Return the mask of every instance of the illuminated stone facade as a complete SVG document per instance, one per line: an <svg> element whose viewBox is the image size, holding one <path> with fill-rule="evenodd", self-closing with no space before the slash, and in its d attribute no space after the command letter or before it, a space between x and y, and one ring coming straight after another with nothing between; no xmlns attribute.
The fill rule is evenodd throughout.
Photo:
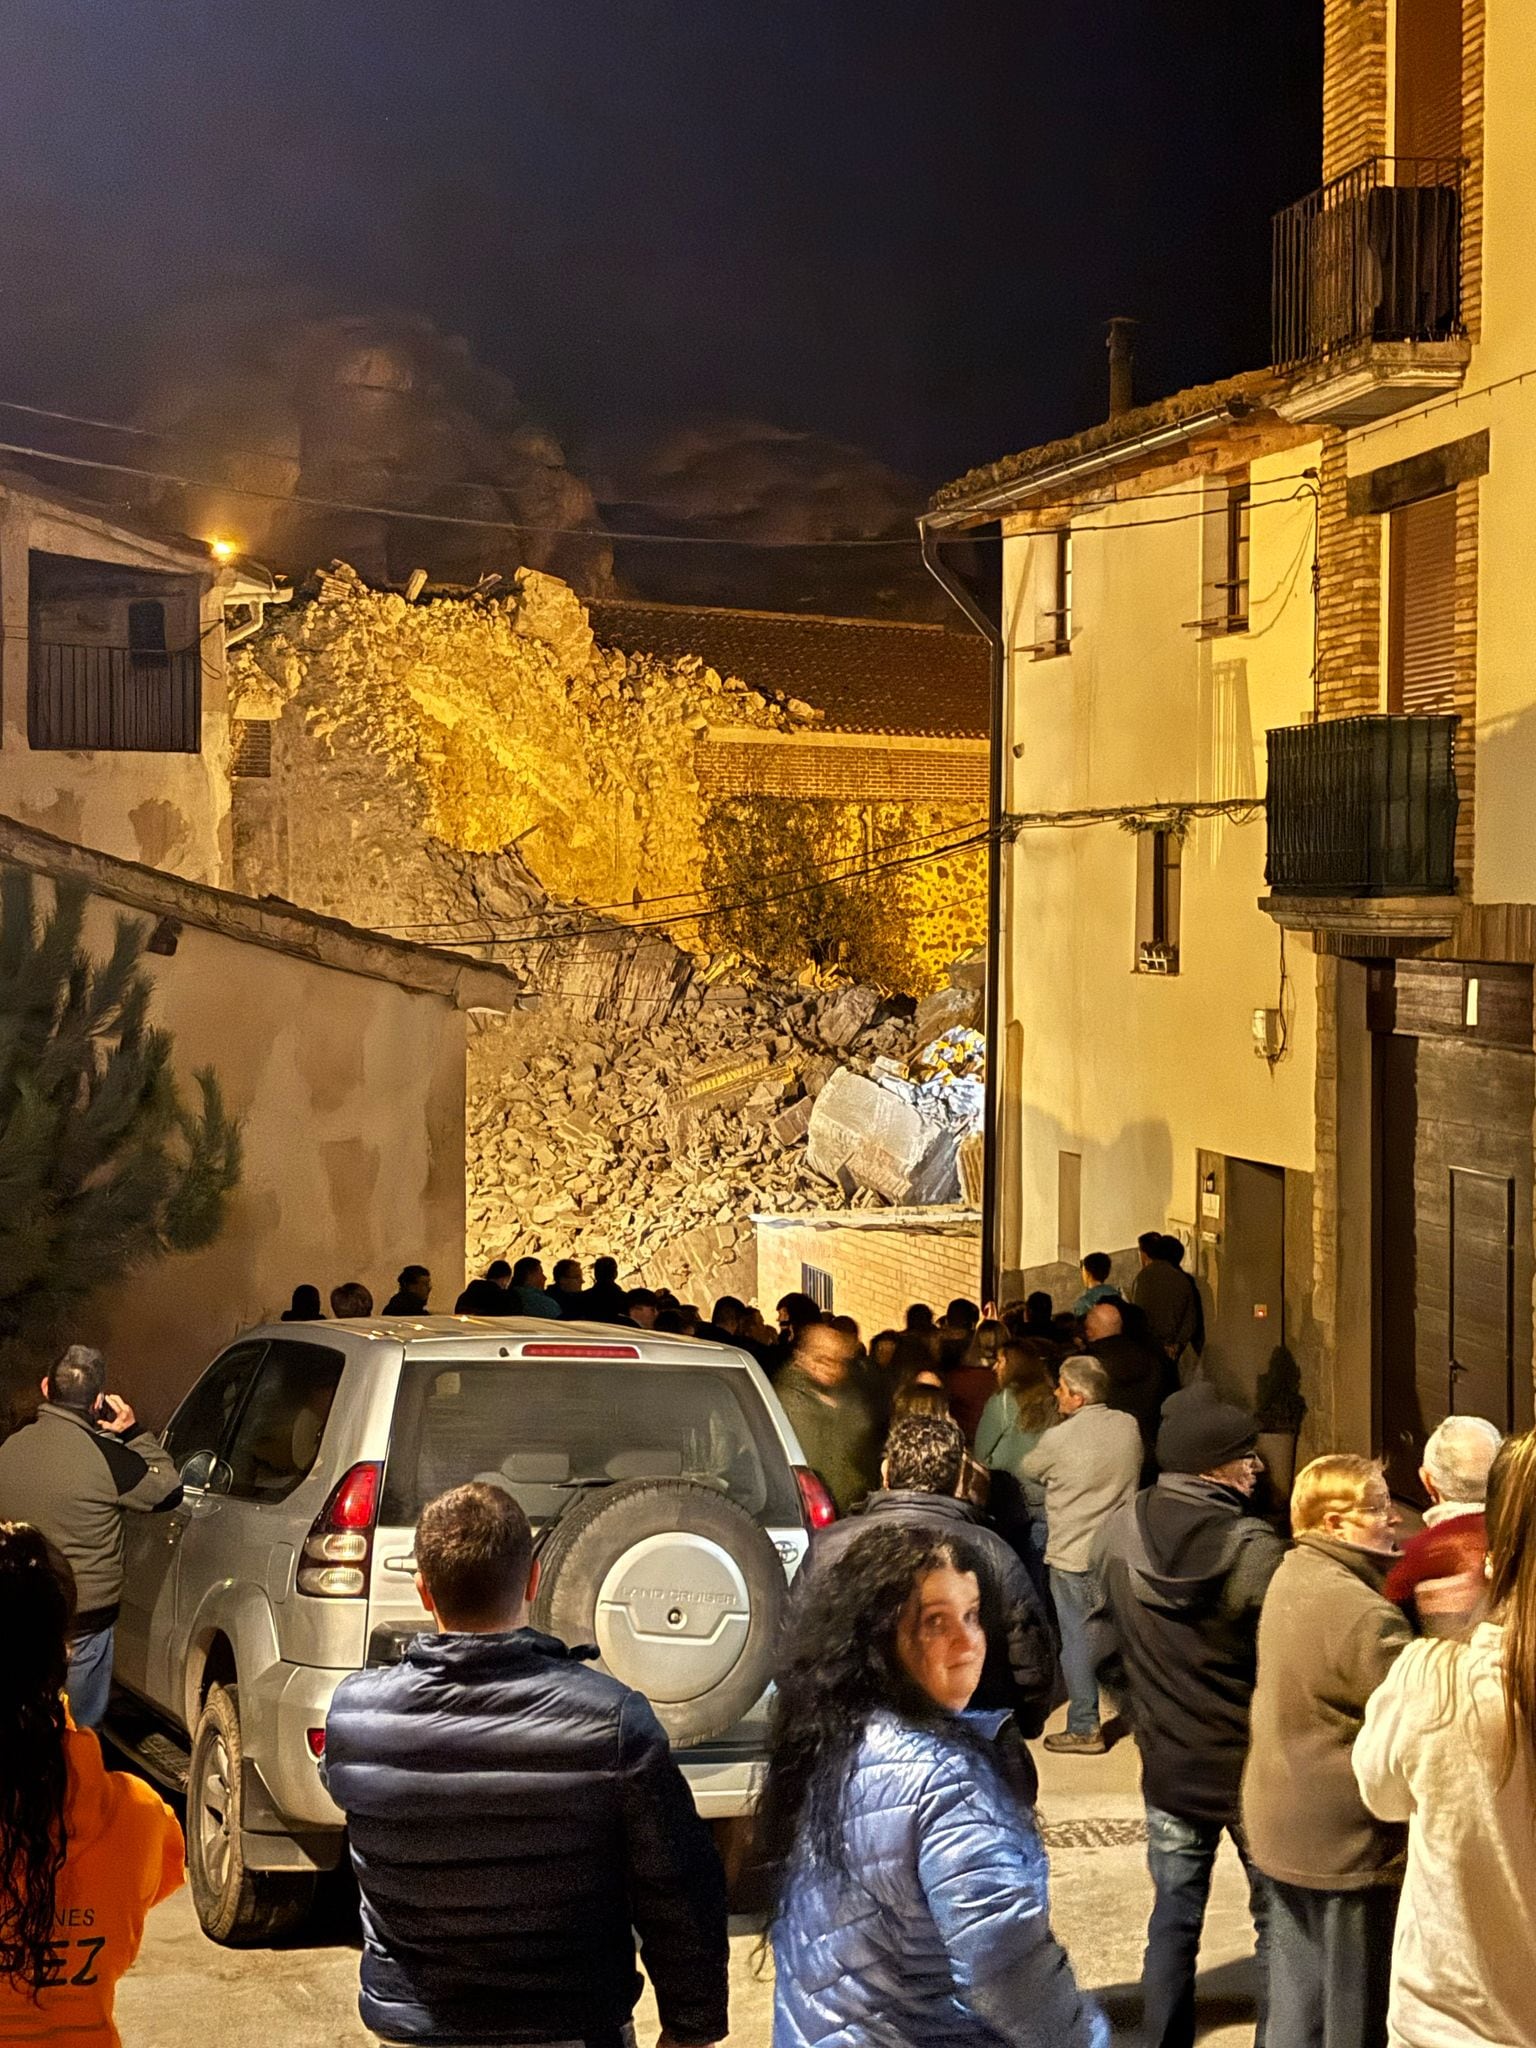
<svg viewBox="0 0 1536 2048"><path fill-rule="evenodd" d="M466 1259L471 1272L495 1255L615 1255L625 1271L697 1296L754 1283L753 1212L836 1208L844 1198L770 1131L770 1099L682 1128L659 1117L662 1097L710 1062L765 1055L829 1066L814 983L850 977L874 981L897 998L842 1055L861 1061L912 1049L900 998L928 991L984 933L985 873L979 850L942 855L944 841L978 818L977 790L913 775L900 788L822 793L826 716L808 703L723 675L698 655L626 653L596 644L585 606L556 578L524 571L510 595L405 596L376 590L336 564L318 588L231 655L230 685L240 758L263 771L234 779L234 843L238 886L401 935L489 951L518 976L538 1007L482 1029L470 1044ZM894 847L941 853L842 890L806 891L821 863L845 872ZM732 789L721 762L758 759L754 736L772 750L781 776L805 761L804 789ZM858 751L899 750L893 737L864 735Z"/></svg>

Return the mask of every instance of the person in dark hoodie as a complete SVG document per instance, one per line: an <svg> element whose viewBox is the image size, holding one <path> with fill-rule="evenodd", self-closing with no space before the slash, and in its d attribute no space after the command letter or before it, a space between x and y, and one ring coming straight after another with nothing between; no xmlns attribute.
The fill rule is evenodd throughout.
<svg viewBox="0 0 1536 2048"><path fill-rule="evenodd" d="M1020 1558L1004 1538L982 1524L979 1511L956 1495L965 1454L964 1434L954 1420L915 1416L897 1422L890 1431L881 1472L881 1489L869 1495L860 1510L817 1533L796 1583L797 1595L821 1573L834 1567L870 1527L919 1525L937 1536L951 1535L963 1541L974 1554L982 1575L986 1605L996 1624L973 1705L983 1709L1011 1710L1024 1737L1035 1738L1064 1692L1056 1638L1042 1600Z"/></svg>
<svg viewBox="0 0 1536 2048"><path fill-rule="evenodd" d="M1250 1508L1260 1471L1254 1416L1217 1398L1171 1401L1155 1444L1160 1477L1106 1523L1095 1557L1103 1595L1091 1623L1102 1681L1131 1725L1140 1752L1148 1831L1148 1863L1156 1894L1143 1966L1143 2048L1193 2048L1196 1962L1215 1860L1223 1832L1231 1836L1248 1873L1262 1984L1267 1958L1268 1885L1251 1860L1241 1822L1241 1790L1256 1673L1258 1617L1267 1588L1286 1550L1282 1540ZM1264 2048L1264 2008L1262 1988L1255 2048Z"/></svg>

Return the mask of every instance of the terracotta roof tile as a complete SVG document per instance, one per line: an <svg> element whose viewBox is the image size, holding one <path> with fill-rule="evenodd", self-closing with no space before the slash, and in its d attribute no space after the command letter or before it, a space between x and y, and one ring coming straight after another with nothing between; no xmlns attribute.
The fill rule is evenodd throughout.
<svg viewBox="0 0 1536 2048"><path fill-rule="evenodd" d="M937 625L592 599L587 603L594 635L600 644L668 659L697 654L712 668L767 694L799 700L824 713L823 730L980 739L988 732L990 666L987 642L976 634Z"/></svg>

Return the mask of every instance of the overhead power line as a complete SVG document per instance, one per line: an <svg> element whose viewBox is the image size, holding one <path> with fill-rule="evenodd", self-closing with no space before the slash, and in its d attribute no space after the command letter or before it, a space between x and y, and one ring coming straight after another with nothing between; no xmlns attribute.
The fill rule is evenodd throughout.
<svg viewBox="0 0 1536 2048"><path fill-rule="evenodd" d="M711 921L743 911L769 908L825 888L845 885L905 869L924 866L987 845L995 836L985 829L941 848L870 863L846 873L828 878L820 877L791 889L727 903L599 928L623 936ZM593 928L579 927L559 932L538 929L509 932L464 941L488 946L558 944L594 937ZM453 921L445 921L437 930L453 929ZM584 914L579 905L570 912L573 917Z"/></svg>
<svg viewBox="0 0 1536 2048"><path fill-rule="evenodd" d="M764 880L772 880L777 874L820 875L826 882L836 882L844 878L833 870L865 861L871 852L882 856L913 846L929 844L952 837L986 830L987 819L980 817L887 843L877 849L835 857L831 862L811 863L798 862L793 866L765 871ZM458 919L422 919L405 923L372 927L387 934L404 935L418 932L489 927L505 921L490 917ZM555 922L577 915L597 915L634 908L634 897L596 904L574 904L531 913ZM707 901L710 892L701 888L663 893L642 899L648 904L688 901Z"/></svg>
<svg viewBox="0 0 1536 2048"><path fill-rule="evenodd" d="M229 497L340 512L430 526L444 526L535 537L776 551L823 550L917 549L921 543L916 535L806 539L647 531L601 527L552 526L349 500L311 492L275 490L121 461L73 454L0 440L0 454L96 473L132 477L181 489L204 490ZM1209 509L1204 504L1192 510L1148 519L1091 522L1072 520L1073 533L1116 532L1206 518ZM153 431L0 400L0 408L110 431L153 435ZM292 459L253 451L213 451L241 459L267 461ZM1249 501L1254 507L1289 502L1301 493L1293 491L1276 498L1254 494ZM1265 486L1309 482L1306 471L1265 480ZM996 534L966 536L972 544L999 544L1012 536ZM454 488L500 488L462 478L439 486ZM1180 488L1148 497L1205 495ZM1140 499L1103 499L1099 505L1138 503Z"/></svg>

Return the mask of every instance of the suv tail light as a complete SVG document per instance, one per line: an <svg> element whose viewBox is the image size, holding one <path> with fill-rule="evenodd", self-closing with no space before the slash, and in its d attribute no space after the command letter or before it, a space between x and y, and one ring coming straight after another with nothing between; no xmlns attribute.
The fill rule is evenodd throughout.
<svg viewBox="0 0 1536 2048"><path fill-rule="evenodd" d="M304 1542L295 1582L298 1592L316 1597L359 1597L366 1592L374 1529L378 1508L382 1467L377 1462L355 1464L336 1485Z"/></svg>
<svg viewBox="0 0 1536 2048"><path fill-rule="evenodd" d="M837 1518L836 1505L828 1490L816 1473L804 1467L795 1467L794 1471L800 1494L804 1519L807 1527L812 1533L830 1526Z"/></svg>

